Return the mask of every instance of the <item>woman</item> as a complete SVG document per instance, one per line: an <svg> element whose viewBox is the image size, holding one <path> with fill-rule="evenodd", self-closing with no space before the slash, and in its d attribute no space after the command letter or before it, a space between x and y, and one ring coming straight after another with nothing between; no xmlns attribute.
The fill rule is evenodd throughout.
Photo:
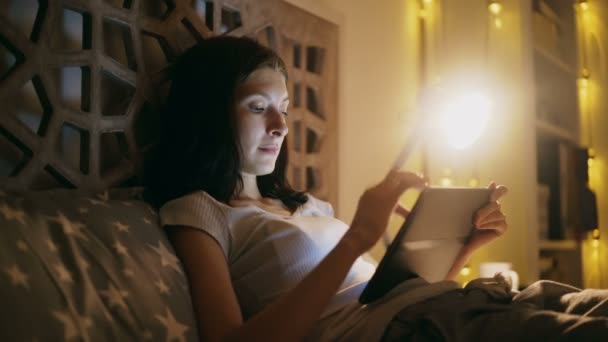
<svg viewBox="0 0 608 342"><path fill-rule="evenodd" d="M330 204L292 189L286 180L287 150L285 139L288 132L286 121L289 100L286 86L287 72L282 60L272 51L246 38L219 37L206 40L186 52L174 66L171 89L161 121L161 137L155 160L149 165L150 179L148 197L160 210L161 220L188 276L201 339L206 341L235 340L287 341L331 336L336 339L344 331L362 327L377 339L393 316L403 308L407 301L385 299L386 305L374 305L375 327L362 325L361 315L373 314L357 303L357 298L375 269L360 257L373 246L384 232L392 211L408 214L396 201L407 188L426 186L426 178L407 172L392 172L378 184L364 192L350 227L335 218ZM453 278L474 250L504 233L507 225L498 201L507 189L492 183L492 201L476 213L476 232L448 276ZM420 280L409 284L408 290L418 289L430 297L456 288L454 281L428 287Z"/></svg>

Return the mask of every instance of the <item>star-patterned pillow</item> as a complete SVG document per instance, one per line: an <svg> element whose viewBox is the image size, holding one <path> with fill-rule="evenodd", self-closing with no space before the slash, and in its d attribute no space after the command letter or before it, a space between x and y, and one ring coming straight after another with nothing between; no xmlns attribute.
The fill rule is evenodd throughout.
<svg viewBox="0 0 608 342"><path fill-rule="evenodd" d="M180 264L158 222L157 213L141 199L141 188L130 188L91 194L78 190L60 190L37 192L0 192L0 302L2 306L0 322L0 341L7 341L107 341L143 340L166 341L194 341L198 339L187 281Z"/></svg>

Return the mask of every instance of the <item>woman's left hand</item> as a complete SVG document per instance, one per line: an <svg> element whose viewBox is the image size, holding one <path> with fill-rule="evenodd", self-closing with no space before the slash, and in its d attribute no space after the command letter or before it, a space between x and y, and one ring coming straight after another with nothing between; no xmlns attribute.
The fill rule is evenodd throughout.
<svg viewBox="0 0 608 342"><path fill-rule="evenodd" d="M474 231L465 247L471 252L487 244L505 233L508 227L506 217L502 211L499 199L507 193L508 189L504 186L497 186L495 182L492 181L487 187L492 190L490 201L487 205L477 210L474 216Z"/></svg>

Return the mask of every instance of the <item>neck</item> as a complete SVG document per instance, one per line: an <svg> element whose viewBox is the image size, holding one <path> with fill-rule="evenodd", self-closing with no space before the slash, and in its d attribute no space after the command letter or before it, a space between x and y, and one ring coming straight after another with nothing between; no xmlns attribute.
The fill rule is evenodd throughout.
<svg viewBox="0 0 608 342"><path fill-rule="evenodd" d="M257 179L256 175L249 174L245 173L241 173L242 178L243 182L243 188L240 193L235 196L236 199L241 199L245 198L257 200L261 199L262 197L257 184Z"/></svg>

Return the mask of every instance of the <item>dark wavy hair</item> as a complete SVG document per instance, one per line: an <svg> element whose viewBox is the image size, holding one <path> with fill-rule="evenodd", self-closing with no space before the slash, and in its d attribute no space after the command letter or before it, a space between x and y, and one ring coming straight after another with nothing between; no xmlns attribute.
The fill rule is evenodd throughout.
<svg viewBox="0 0 608 342"><path fill-rule="evenodd" d="M222 36L207 39L187 50L174 64L171 71L171 86L165 107L161 112L159 141L144 163L145 198L158 209L166 202L189 193L202 190L221 202L228 203L231 198L242 190L243 182L240 172L240 153L235 121L234 106L236 87L255 70L265 67L275 68L287 78L287 71L284 63L274 51L261 45L252 39ZM270 174L257 177L257 183L262 196L281 200L289 209L294 210L308 200L306 194L294 190L287 181L286 174L288 157L287 140L285 140L278 155L274 171Z"/></svg>

